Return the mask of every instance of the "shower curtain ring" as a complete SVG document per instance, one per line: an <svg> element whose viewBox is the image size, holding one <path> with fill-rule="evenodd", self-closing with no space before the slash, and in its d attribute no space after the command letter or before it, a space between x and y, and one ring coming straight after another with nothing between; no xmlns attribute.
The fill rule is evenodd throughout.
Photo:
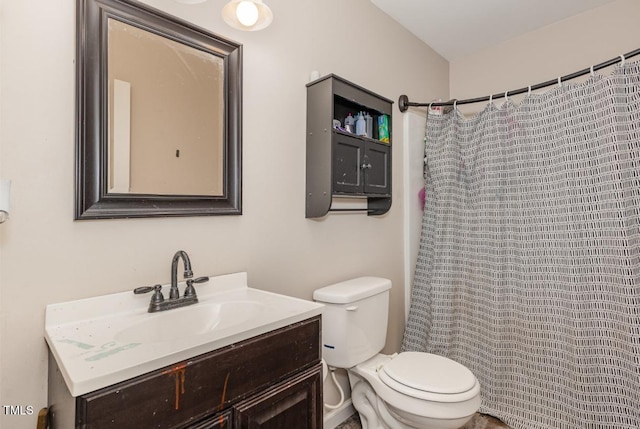
<svg viewBox="0 0 640 429"><path fill-rule="evenodd" d="M528 87L528 93L527 95L528 97L532 95L531 94L532 89L530 84Z"/></svg>
<svg viewBox="0 0 640 429"><path fill-rule="evenodd" d="M558 80L558 87L562 87L561 77L559 75Z"/></svg>
<svg viewBox="0 0 640 429"><path fill-rule="evenodd" d="M590 73L592 77L595 77L594 68L593 64L590 68Z"/></svg>
<svg viewBox="0 0 640 429"><path fill-rule="evenodd" d="M492 93L489 97L489 104L492 104L493 100L493 96Z"/></svg>
<svg viewBox="0 0 640 429"><path fill-rule="evenodd" d="M505 102L508 102L509 101L508 96L508 89L504 94Z"/></svg>
<svg viewBox="0 0 640 429"><path fill-rule="evenodd" d="M624 55L620 55L621 61L620 66L624 66L625 62L625 60L626 60Z"/></svg>

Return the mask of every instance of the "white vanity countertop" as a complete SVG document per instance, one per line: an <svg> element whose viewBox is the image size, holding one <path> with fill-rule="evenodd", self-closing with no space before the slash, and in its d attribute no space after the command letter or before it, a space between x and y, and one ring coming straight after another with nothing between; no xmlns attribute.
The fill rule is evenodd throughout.
<svg viewBox="0 0 640 429"><path fill-rule="evenodd" d="M207 283L195 285L200 303L189 306L155 313L147 313L152 292L141 295L125 292L46 306L45 325L45 338L72 396L76 397L161 368L321 314L323 305L318 303L247 287L247 273L236 273L211 278ZM167 315L171 320L186 323L201 324L200 315L208 314L207 306L214 307L230 303L229 312L220 311L222 321L211 324L211 329L201 326L194 327L197 332L186 334L168 333L169 339L162 338L167 326L156 333L148 331L150 327ZM138 326L146 328L139 337L130 334L133 328L134 335ZM168 295L168 284L162 288L166 299ZM246 308L246 311L231 312L236 308ZM243 307L238 307L233 303L250 304ZM180 283L180 292L184 292L184 283Z"/></svg>

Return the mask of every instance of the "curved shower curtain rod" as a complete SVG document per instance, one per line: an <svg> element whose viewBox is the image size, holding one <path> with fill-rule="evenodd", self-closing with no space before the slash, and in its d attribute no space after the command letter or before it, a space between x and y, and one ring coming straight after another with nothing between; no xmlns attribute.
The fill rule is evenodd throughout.
<svg viewBox="0 0 640 429"><path fill-rule="evenodd" d="M623 62L627 59L640 54L640 49L635 50L607 61L565 76L558 77L558 78L534 85L498 94L476 98L459 100L452 100L445 102L438 102L426 103L410 102L407 95L401 95L399 98L399 108L401 112L405 112L410 107L428 107L451 106L465 104L470 104L487 101L494 99L516 95L528 92L564 82L613 65L619 62Z"/></svg>

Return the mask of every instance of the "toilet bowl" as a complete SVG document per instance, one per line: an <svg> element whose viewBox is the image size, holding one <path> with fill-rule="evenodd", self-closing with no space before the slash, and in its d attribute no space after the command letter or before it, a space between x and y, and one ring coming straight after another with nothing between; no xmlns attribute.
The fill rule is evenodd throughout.
<svg viewBox="0 0 640 429"><path fill-rule="evenodd" d="M465 366L444 357L426 353L412 352L405 352L391 356L380 354L348 370L354 407L360 412L364 428L388 428L457 429L466 423L480 407L480 387L475 377Z"/></svg>
<svg viewBox="0 0 640 429"><path fill-rule="evenodd" d="M479 408L481 400L479 383L471 371L463 365L445 357L421 352L407 352L391 355L380 354L386 338L389 290L392 284L389 280L375 277L361 277L318 289L314 293L314 299L325 304L322 319L322 337L323 357L329 366L346 369L349 376L353 406L359 413L364 429L456 429L465 424Z"/></svg>

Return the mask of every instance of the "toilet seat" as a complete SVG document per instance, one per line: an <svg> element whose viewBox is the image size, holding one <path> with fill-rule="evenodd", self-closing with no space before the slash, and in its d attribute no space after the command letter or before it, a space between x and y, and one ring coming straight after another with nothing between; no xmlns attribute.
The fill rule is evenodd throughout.
<svg viewBox="0 0 640 429"><path fill-rule="evenodd" d="M479 388L476 378L468 368L461 364L445 357L428 353L416 352L403 352L388 361L377 370L380 380L389 387L401 393L415 398L438 402L459 402L467 400L478 394Z"/></svg>

